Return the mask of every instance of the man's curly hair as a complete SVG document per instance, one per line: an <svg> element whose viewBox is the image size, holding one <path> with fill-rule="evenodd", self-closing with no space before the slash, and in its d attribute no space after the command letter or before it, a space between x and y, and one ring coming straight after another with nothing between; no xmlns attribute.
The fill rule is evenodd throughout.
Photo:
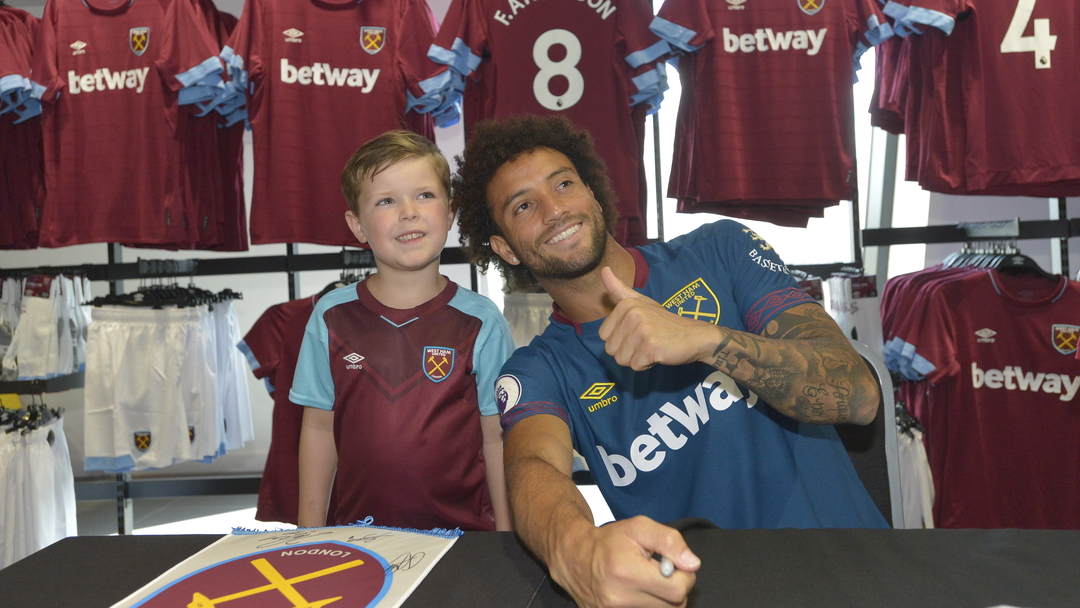
<svg viewBox="0 0 1080 608"><path fill-rule="evenodd" d="M502 235L493 217L488 198L488 187L493 177L504 164L538 148L549 148L565 155L585 184L590 187L601 208L608 233L613 232L618 218L616 209L617 197L608 177L605 163L596 152L590 135L562 116L544 117L528 115L499 120L488 120L478 123L470 135L462 155L454 157L459 169L451 180L453 202L460 228L460 241L469 259L485 272L491 263L498 268L505 281L507 291L537 291L540 287L534 276L522 265L509 265L491 249L490 240L491 235Z"/></svg>

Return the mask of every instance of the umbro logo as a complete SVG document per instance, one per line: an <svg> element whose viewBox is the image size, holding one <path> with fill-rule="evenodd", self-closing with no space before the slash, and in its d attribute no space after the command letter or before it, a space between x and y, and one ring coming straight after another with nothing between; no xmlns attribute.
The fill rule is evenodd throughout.
<svg viewBox="0 0 1080 608"><path fill-rule="evenodd" d="M85 48L89 45L82 41L77 41L69 45L72 50L72 55L78 55L85 54Z"/></svg>
<svg viewBox="0 0 1080 608"><path fill-rule="evenodd" d="M301 37L305 34L303 32L295 28L291 28L284 31L285 39L286 42L297 43L302 43Z"/></svg>
<svg viewBox="0 0 1080 608"><path fill-rule="evenodd" d="M744 10L745 8L744 4L748 0L726 0L729 4L729 10Z"/></svg>
<svg viewBox="0 0 1080 608"><path fill-rule="evenodd" d="M595 383L580 396L580 399L587 400L600 400L616 385L613 383Z"/></svg>
<svg viewBox="0 0 1080 608"><path fill-rule="evenodd" d="M343 357L343 359L349 363L346 367L346 369L362 369L362 365L360 365L360 361L362 361L366 358L356 353L352 353Z"/></svg>
<svg viewBox="0 0 1080 608"><path fill-rule="evenodd" d="M994 336L998 333L990 328L984 328L974 332L977 337L977 343L994 343L995 339Z"/></svg>
<svg viewBox="0 0 1080 608"><path fill-rule="evenodd" d="M579 398L585 400L596 401L587 407L588 412L594 412L609 405L618 401L618 395L614 395L607 397L608 393L614 388L615 383L593 383Z"/></svg>

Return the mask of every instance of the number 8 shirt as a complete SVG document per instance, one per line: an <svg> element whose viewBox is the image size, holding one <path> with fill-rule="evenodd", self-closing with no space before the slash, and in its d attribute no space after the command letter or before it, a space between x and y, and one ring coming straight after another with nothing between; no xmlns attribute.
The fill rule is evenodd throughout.
<svg viewBox="0 0 1080 608"><path fill-rule="evenodd" d="M450 7L428 56L438 64L437 73L420 85L428 93L459 94L464 86L465 128L470 130L479 120L517 115L563 115L590 132L620 199L618 210L621 217L615 236L621 244L645 244L645 222L646 188L642 161L645 103L656 99L664 85L662 68L650 66L660 53L659 38L647 29L653 15L645 0L554 0L557 4L512 0L455 0Z"/></svg>

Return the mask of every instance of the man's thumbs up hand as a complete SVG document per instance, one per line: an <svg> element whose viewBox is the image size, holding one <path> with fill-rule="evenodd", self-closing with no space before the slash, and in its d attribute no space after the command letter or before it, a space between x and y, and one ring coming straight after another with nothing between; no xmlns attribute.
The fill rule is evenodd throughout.
<svg viewBox="0 0 1080 608"><path fill-rule="evenodd" d="M616 302L616 306L599 328L599 337L605 341L605 351L614 357L618 364L640 371L650 368L657 364L678 365L699 360L711 353L711 349L719 342L718 328L710 324L681 317L668 311L655 301L635 291L616 277L609 267L604 267L601 272L602 283Z"/></svg>

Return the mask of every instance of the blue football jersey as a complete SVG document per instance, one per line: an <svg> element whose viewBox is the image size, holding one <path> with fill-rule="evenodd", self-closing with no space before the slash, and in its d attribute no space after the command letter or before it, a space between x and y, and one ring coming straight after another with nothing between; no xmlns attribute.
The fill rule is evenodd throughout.
<svg viewBox="0 0 1080 608"><path fill-rule="evenodd" d="M569 425L575 448L585 459L616 519L642 514L662 522L688 517L704 517L725 528L887 527L884 519L869 497L833 427L803 424L782 415L724 373L704 363L655 367L639 373L615 363L597 333L602 320L578 325L556 313L546 331L510 357L495 388L507 433L522 418L537 414L555 414ZM678 315L757 334L783 310L813 301L796 283L771 246L743 225L725 219L668 242L632 250L637 266L634 288Z"/></svg>

